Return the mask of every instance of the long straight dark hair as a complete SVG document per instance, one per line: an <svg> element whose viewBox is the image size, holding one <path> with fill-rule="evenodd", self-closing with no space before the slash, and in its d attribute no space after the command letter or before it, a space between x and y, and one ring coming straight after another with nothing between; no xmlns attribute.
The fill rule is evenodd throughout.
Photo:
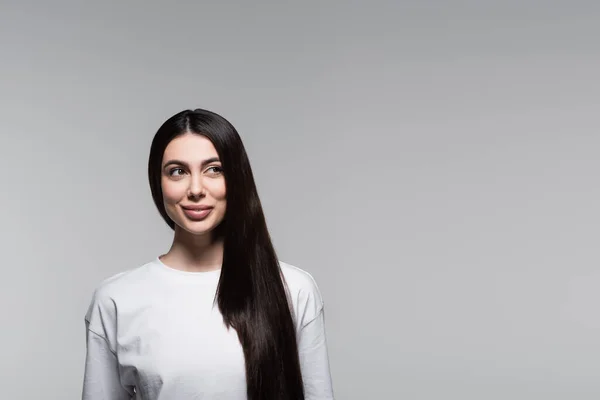
<svg viewBox="0 0 600 400"><path fill-rule="evenodd" d="M304 400L304 395L295 330L289 303L286 295L285 284L267 226L248 157L239 134L231 123L218 114L201 109L183 111L166 120L156 133L151 145L148 167L148 176L153 199L162 217L171 228L175 230L175 224L167 214L164 205L161 184L161 164L166 147L175 137L187 133L203 135L212 142L220 158L226 186L227 204L224 219L213 231L213 236L224 240L224 252L222 269L216 295L216 301L223 317L225 325L236 330L244 352L248 400Z"/></svg>

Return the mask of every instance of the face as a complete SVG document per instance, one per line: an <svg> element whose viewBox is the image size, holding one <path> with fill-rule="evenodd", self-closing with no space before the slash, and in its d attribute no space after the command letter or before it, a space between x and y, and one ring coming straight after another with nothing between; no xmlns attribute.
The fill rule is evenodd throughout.
<svg viewBox="0 0 600 400"><path fill-rule="evenodd" d="M209 234L224 218L226 207L226 192L225 181L218 154L211 141L204 136L190 133L186 133L172 140L165 149L161 166L161 181L164 205L168 216L175 222L176 226L194 235L202 235Z"/></svg>

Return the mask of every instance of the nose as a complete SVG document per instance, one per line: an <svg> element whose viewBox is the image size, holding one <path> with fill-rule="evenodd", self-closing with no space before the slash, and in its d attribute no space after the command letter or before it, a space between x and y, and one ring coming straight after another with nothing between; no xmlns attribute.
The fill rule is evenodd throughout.
<svg viewBox="0 0 600 400"><path fill-rule="evenodd" d="M190 181L190 185L188 189L188 195L191 197L199 197L203 195L204 187L203 189L202 180L202 176L199 174L192 174L191 177Z"/></svg>

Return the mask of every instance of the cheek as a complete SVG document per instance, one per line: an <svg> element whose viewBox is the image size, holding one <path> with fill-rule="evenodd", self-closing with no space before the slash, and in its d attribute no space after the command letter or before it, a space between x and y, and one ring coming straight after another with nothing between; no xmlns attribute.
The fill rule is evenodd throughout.
<svg viewBox="0 0 600 400"><path fill-rule="evenodd" d="M218 193L218 199L224 201L226 200L226 191L224 187Z"/></svg>
<svg viewBox="0 0 600 400"><path fill-rule="evenodd" d="M171 183L163 183L162 188L163 197L165 202L169 203L177 201L181 198L182 194L182 190L178 185L174 185Z"/></svg>
<svg viewBox="0 0 600 400"><path fill-rule="evenodd" d="M224 181L220 181L222 182L215 182L214 185L211 185L211 191L210 189L211 194L215 200L220 201L224 201L226 198L226 189Z"/></svg>

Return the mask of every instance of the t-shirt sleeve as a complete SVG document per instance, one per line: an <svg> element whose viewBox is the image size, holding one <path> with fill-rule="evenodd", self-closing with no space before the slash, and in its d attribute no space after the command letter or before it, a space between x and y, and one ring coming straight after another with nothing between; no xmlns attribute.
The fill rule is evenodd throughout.
<svg viewBox="0 0 600 400"><path fill-rule="evenodd" d="M325 329L325 319L324 304L319 290L315 281L311 278L310 285L307 285L307 294L305 306L300 321L298 340L299 356L304 386L306 400L330 400L334 399L329 363Z"/></svg>
<svg viewBox="0 0 600 400"><path fill-rule="evenodd" d="M133 387L124 387L121 382L118 361L114 344L115 324L115 308L111 300L102 295L102 291L96 290L91 303L85 317L86 339L86 353L82 396L82 400L131 400L135 393Z"/></svg>

